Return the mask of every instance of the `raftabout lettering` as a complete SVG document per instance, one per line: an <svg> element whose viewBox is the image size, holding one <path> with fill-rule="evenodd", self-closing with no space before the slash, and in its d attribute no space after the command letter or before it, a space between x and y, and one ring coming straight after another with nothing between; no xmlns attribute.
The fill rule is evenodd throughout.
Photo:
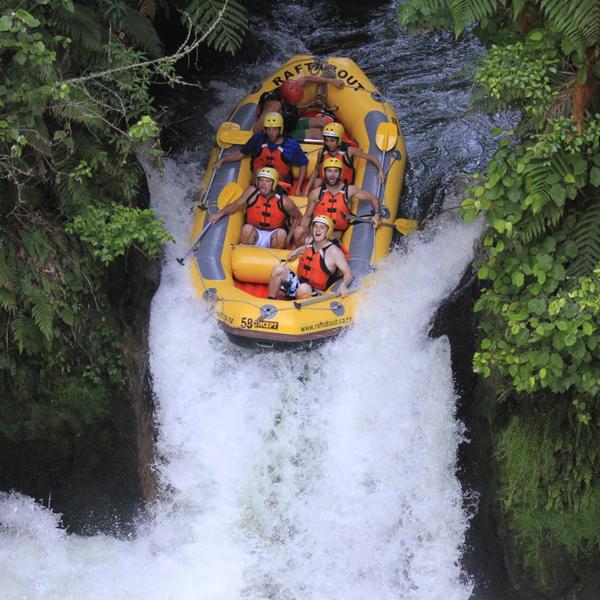
<svg viewBox="0 0 600 600"><path fill-rule="evenodd" d="M287 80L296 77L301 74L304 69L308 69L312 64L310 61L305 63L297 64L292 68L284 70L283 74L272 79L273 85L277 87ZM365 89L363 84L349 71L345 69L337 69L336 65L331 65L336 72L336 76L340 79L344 80L346 84L357 89Z"/></svg>

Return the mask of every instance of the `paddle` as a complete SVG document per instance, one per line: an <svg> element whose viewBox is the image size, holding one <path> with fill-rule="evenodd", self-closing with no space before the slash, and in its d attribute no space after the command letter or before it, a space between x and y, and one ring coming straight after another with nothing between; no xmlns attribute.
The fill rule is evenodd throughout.
<svg viewBox="0 0 600 600"><path fill-rule="evenodd" d="M229 148L232 145L238 142L228 141L228 139L233 138L240 130L239 124L232 122L223 122L217 131L216 138L217 144L220 148L216 161L216 162L222 158L225 149ZM200 208L205 208L206 206L207 197L209 193L216 174L216 170L213 166L211 177L207 187L199 204Z"/></svg>
<svg viewBox="0 0 600 600"><path fill-rule="evenodd" d="M398 218L393 222L381 222L379 226L384 226L396 228L402 235L407 235L418 230L417 222L414 220ZM371 217L361 217L342 214L342 217L354 222L372 223Z"/></svg>
<svg viewBox="0 0 600 600"><path fill-rule="evenodd" d="M398 130L394 123L387 122L383 122L379 124L376 132L375 141L378 148L382 151L381 164L382 168L384 166L385 162L386 153L394 148L397 142ZM384 197L380 197L382 194L384 182L380 181L378 185L377 198L380 203L381 209L385 209Z"/></svg>
<svg viewBox="0 0 600 600"><path fill-rule="evenodd" d="M235 182L228 182L221 191L217 200L217 205L219 210L233 201L238 199L243 192L243 190L241 186ZM181 265L183 265L187 257L196 250L202 240L213 224L211 221L204 228L194 241L184 256L176 258L177 262Z"/></svg>
<svg viewBox="0 0 600 600"><path fill-rule="evenodd" d="M220 147L228 147L232 145L244 145L254 134L254 132L250 131L241 130L239 124L231 122L224 122L219 128L217 135L217 142Z"/></svg>
<svg viewBox="0 0 600 600"><path fill-rule="evenodd" d="M391 150L395 145L397 141L397 128L394 123L386 122L379 123L376 133L375 140L377 147L385 153Z"/></svg>
<svg viewBox="0 0 600 600"><path fill-rule="evenodd" d="M340 292L315 297L308 300L302 301L294 301L295 308L300 309L305 306L321 302L327 300L336 298L341 296Z"/></svg>

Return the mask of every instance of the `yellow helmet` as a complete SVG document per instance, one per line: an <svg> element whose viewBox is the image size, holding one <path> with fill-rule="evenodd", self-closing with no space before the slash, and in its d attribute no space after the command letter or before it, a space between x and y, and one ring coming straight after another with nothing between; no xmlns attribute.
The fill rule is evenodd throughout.
<svg viewBox="0 0 600 600"><path fill-rule="evenodd" d="M345 130L342 124L337 122L333 122L324 126L322 132L323 137L334 137L338 139L338 143L341 144L343 140L345 134Z"/></svg>
<svg viewBox="0 0 600 600"><path fill-rule="evenodd" d="M284 125L283 117L280 113L274 112L270 112L265 115L263 123L263 128L280 128L282 134Z"/></svg>
<svg viewBox="0 0 600 600"><path fill-rule="evenodd" d="M319 215L314 217L311 224L311 231L314 223L321 223L327 225L327 230L326 237L330 238L333 233L334 229L334 222L328 217L324 215Z"/></svg>
<svg viewBox="0 0 600 600"><path fill-rule="evenodd" d="M340 169L341 172L343 169L343 164L342 162L339 158L331 157L324 160L322 166L323 170L327 169L328 168L335 168Z"/></svg>
<svg viewBox="0 0 600 600"><path fill-rule="evenodd" d="M257 172L256 177L256 182L258 186L258 179L262 177L263 178L267 178L272 180L273 182L271 189L271 191L275 190L278 184L279 180L279 175L276 169L269 167L263 167Z"/></svg>

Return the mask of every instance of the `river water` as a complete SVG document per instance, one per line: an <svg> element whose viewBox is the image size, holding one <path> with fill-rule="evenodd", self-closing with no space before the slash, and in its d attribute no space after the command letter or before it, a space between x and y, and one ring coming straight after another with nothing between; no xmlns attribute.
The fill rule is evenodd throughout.
<svg viewBox="0 0 600 600"><path fill-rule="evenodd" d="M0 495L0 590L6 599L139 599L410 600L463 600L472 597L474 583L461 564L469 518L465 491L456 477L458 447L466 433L457 418L448 340L427 337L436 308L455 288L469 264L481 226L459 222L452 210L444 211L385 261L359 309L358 322L348 334L311 352L260 352L237 348L218 330L207 306L196 300L187 272L173 260L185 252L190 223L189 194L198 186L210 147L207 141L175 159L166 159L163 173L147 169L152 203L178 241L167 248L160 286L152 305L150 352L157 404L159 498L128 540L100 535L88 537L69 535L58 526L59 516L21 495ZM302 4L275 9L272 19L254 23L264 31L262 56L254 64L229 69L211 83L212 108L207 113L208 127L214 130L251 83L261 80L290 54L335 52L351 55L396 108L406 139L410 161L403 215L420 216L456 205L452 190L462 173L482 167L494 146L487 132L496 124L487 117L469 113L470 69L482 52L474 41L453 42L449 35L433 34L410 39L394 25L394 6L344 3L344 18L337 4L317 8Z"/></svg>

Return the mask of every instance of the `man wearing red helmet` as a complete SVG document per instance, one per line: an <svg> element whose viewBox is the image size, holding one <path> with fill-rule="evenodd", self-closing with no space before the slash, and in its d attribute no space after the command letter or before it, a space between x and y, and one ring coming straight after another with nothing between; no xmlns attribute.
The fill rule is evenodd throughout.
<svg viewBox="0 0 600 600"><path fill-rule="evenodd" d="M270 92L265 92L259 100L257 108L257 120L254 131L262 131L264 115L270 112L280 112L284 118L284 128L294 139L315 138L320 138L322 128L333 119L323 115L310 118L306 117L300 117L297 106L302 99L305 85L310 83L321 84L331 84L339 89L343 87L344 83L342 79L308 75L287 80Z"/></svg>

